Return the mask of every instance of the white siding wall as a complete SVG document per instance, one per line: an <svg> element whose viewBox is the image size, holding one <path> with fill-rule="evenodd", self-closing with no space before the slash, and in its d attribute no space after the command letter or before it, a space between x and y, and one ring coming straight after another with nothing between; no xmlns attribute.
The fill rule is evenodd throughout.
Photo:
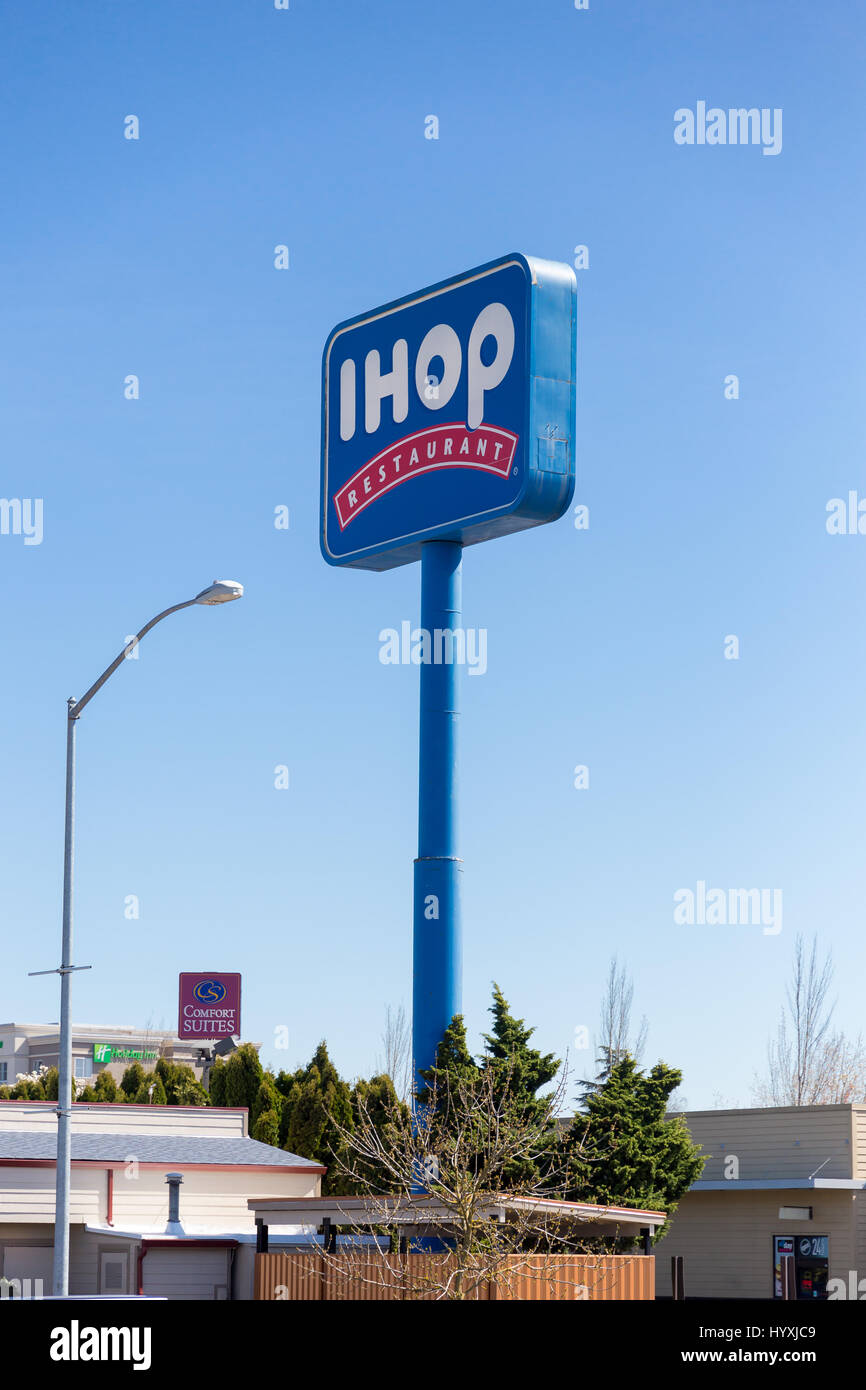
<svg viewBox="0 0 866 1390"><path fill-rule="evenodd" d="M28 1167L15 1165L8 1167L0 1167L0 1240L12 1223L35 1222L54 1224L55 1167ZM83 1169L73 1168L71 1182L71 1221L80 1223L104 1221L106 1213L106 1175L104 1169Z"/></svg>
<svg viewBox="0 0 866 1390"><path fill-rule="evenodd" d="M312 1196L317 1193L318 1176L301 1173L217 1169L184 1171L184 1180L180 1188L180 1214L182 1224L228 1232L253 1232L255 1228L254 1216L247 1206L248 1198L267 1196ZM120 1172L116 1173L114 1189L114 1226L119 1230L163 1226L168 1220L168 1189L163 1170L140 1169L137 1177L125 1178Z"/></svg>
<svg viewBox="0 0 866 1390"><path fill-rule="evenodd" d="M685 1297L768 1298L772 1296L772 1236L777 1235L829 1235L829 1277L846 1277L854 1256L854 1225L853 1192L842 1190L778 1190L767 1191L691 1192L683 1196L667 1236L652 1248L656 1258L656 1291L666 1297L670 1292L670 1256L683 1255ZM804 1224L777 1218L780 1206L813 1206L813 1220Z"/></svg>
<svg viewBox="0 0 866 1390"><path fill-rule="evenodd" d="M97 1104L92 1106L77 1104L73 1112L73 1133L103 1133L139 1135L170 1134L177 1137L221 1138L228 1137L244 1137L246 1133L246 1111L207 1107L195 1108ZM38 1107L46 1103L9 1102L0 1102L0 1126L24 1132L56 1131L56 1112Z"/></svg>
<svg viewBox="0 0 866 1390"><path fill-rule="evenodd" d="M254 1218L247 1206L247 1198L269 1196L315 1196L317 1191L318 1176L286 1171L257 1171L224 1168L185 1171L180 1191L181 1223L227 1231L255 1231ZM168 1164L163 1169L140 1168L136 1171L116 1168L114 1180L113 1226L118 1230L163 1226L168 1220L168 1189L164 1175L174 1167ZM16 1167L0 1167L0 1237L19 1223L54 1223L55 1168ZM72 1168L71 1218L73 1223L103 1224L107 1217L107 1189L105 1168Z"/></svg>
<svg viewBox="0 0 866 1390"><path fill-rule="evenodd" d="M852 1108L849 1104L811 1107L688 1112L685 1116L692 1137L709 1157L701 1176L702 1180L722 1180L725 1176L725 1160L730 1154L738 1157L740 1179L806 1178L819 1168L821 1178L850 1178L855 1160L852 1123ZM866 1138L864 1134L863 1153L866 1163Z"/></svg>

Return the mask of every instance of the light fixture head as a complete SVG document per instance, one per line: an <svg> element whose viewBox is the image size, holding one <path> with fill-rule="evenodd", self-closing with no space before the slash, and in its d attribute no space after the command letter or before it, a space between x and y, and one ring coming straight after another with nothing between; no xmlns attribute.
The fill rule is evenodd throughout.
<svg viewBox="0 0 866 1390"><path fill-rule="evenodd" d="M243 596L243 585L235 581L225 580L219 581L215 580L212 585L200 592L195 598L194 602L209 605L215 605L238 599Z"/></svg>

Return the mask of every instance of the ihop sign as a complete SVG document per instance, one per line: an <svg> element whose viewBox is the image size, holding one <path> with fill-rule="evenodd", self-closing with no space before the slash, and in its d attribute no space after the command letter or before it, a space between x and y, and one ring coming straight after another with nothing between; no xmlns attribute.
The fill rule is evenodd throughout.
<svg viewBox="0 0 866 1390"><path fill-rule="evenodd" d="M337 325L327 341L323 361L321 541L324 558L335 565L382 570L417 560L424 540L451 539L466 545L558 519L568 507L574 491L574 426L576 399L576 280L570 266L513 254Z"/></svg>

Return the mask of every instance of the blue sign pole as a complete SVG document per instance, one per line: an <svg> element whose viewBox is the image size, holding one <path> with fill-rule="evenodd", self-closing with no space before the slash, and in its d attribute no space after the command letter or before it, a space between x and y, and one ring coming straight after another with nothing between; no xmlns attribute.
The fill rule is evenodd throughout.
<svg viewBox="0 0 866 1390"><path fill-rule="evenodd" d="M381 571L421 560L422 573L421 619L429 654L420 664L420 775L418 855L414 872L413 1054L416 1071L429 1068L452 1016L461 1011L460 865L456 833L457 644L461 641L461 555L467 546L554 521L566 512L573 496L576 393L576 277L571 266L512 253L337 324L325 344L322 367L321 550L328 564Z"/></svg>
<svg viewBox="0 0 866 1390"><path fill-rule="evenodd" d="M454 1014L461 1012L462 968L460 900L461 862L457 853L457 746L459 697L455 639L445 635L459 632L462 619L462 546L458 541L428 541L421 547L421 626L430 645L431 660L420 667L419 811L418 855L414 867L413 1059L416 1072L432 1067L440 1041Z"/></svg>

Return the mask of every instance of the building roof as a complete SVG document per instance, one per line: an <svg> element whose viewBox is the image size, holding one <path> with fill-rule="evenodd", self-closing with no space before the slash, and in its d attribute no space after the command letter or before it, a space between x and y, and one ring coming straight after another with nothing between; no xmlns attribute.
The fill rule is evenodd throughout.
<svg viewBox="0 0 866 1390"><path fill-rule="evenodd" d="M346 1225L359 1227L394 1224L419 1225L446 1225L453 1222L453 1211L433 1195L420 1194L409 1196L358 1197L354 1196L311 1197L270 1197L249 1199L247 1205L256 1218L267 1224L282 1217L283 1221L316 1227L327 1217L335 1226ZM548 1216L559 1221L587 1224L594 1227L590 1235L614 1234L621 1227L640 1229L645 1227L653 1231L664 1224L667 1218L663 1212L571 1202L534 1196L517 1196L510 1194L492 1194L483 1207L487 1216L505 1220L509 1213L521 1212L525 1215Z"/></svg>
<svg viewBox="0 0 866 1390"><path fill-rule="evenodd" d="M284 1168L289 1170L322 1173L326 1170L318 1163L247 1137L223 1137L203 1138L162 1134L102 1133L72 1133L71 1140L71 1157L73 1162L127 1164L133 1157L140 1164L195 1166ZM0 1127L0 1163L20 1162L24 1164L56 1161L56 1130L36 1131L17 1131Z"/></svg>
<svg viewBox="0 0 866 1390"><path fill-rule="evenodd" d="M689 1188L689 1192L724 1191L818 1190L840 1190L861 1191L866 1189L866 1179L834 1178L824 1179L808 1178L751 1179L709 1180L698 1180Z"/></svg>

